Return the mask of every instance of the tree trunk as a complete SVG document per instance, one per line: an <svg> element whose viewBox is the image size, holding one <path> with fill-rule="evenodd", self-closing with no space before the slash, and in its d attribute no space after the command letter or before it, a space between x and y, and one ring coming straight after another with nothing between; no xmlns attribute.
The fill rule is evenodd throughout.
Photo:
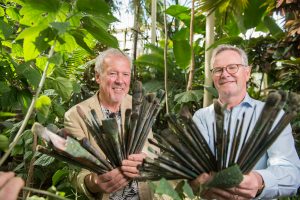
<svg viewBox="0 0 300 200"><path fill-rule="evenodd" d="M156 0L152 0L151 9L151 42L154 46L156 42L156 25L157 9L157 2Z"/></svg>
<svg viewBox="0 0 300 200"><path fill-rule="evenodd" d="M214 31L215 21L214 12L213 12L209 14L206 19L206 36L205 49L206 49L213 44L214 40ZM205 51L205 80L204 85L207 87L211 87L212 85L212 80L210 72L210 62L212 50L211 49ZM204 90L203 103L203 107L206 107L212 103L212 94L210 94L205 88Z"/></svg>
<svg viewBox="0 0 300 200"><path fill-rule="evenodd" d="M133 63L136 59L137 55L137 45L138 41L139 27L139 23L140 7L140 1L138 0L134 0L135 14L134 19L133 36ZM134 64L133 67L133 80L137 80L136 67Z"/></svg>
<svg viewBox="0 0 300 200"><path fill-rule="evenodd" d="M191 55L191 59L189 71L189 75L187 87L187 91L192 89L192 85L194 73L195 67L194 53L193 46L193 40L194 32L193 34L194 28L194 0L192 0L191 14L190 27L190 39Z"/></svg>

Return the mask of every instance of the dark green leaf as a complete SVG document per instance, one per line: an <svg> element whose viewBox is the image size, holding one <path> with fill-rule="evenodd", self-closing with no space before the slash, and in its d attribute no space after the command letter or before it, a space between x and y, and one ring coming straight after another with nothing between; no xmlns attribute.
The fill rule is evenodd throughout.
<svg viewBox="0 0 300 200"><path fill-rule="evenodd" d="M69 33L74 37L74 38L77 44L85 50L91 54L95 54L94 53L86 43L84 40L85 35L79 30L74 30Z"/></svg>
<svg viewBox="0 0 300 200"><path fill-rule="evenodd" d="M59 169L59 171L58 169L52 177L52 185L56 186L59 182L67 177L68 177L69 171L66 169Z"/></svg>
<svg viewBox="0 0 300 200"><path fill-rule="evenodd" d="M181 104L191 102L198 102L202 99L203 95L203 91L201 90L191 90L187 91L180 93L176 95L175 94L174 100L179 104Z"/></svg>
<svg viewBox="0 0 300 200"><path fill-rule="evenodd" d="M284 34L282 30L277 24L274 19L268 16L267 15L264 19L264 23L265 25L269 30L272 36L273 36L277 39L280 39L283 34Z"/></svg>
<svg viewBox="0 0 300 200"><path fill-rule="evenodd" d="M78 10L80 11L94 15L96 15L100 13L104 13L105 14L109 13L110 9L106 2L103 0L78 0L76 4Z"/></svg>
<svg viewBox="0 0 300 200"><path fill-rule="evenodd" d="M49 58L49 62L54 64L58 66L62 65L63 61L63 57L61 53L56 53L51 57Z"/></svg>
<svg viewBox="0 0 300 200"><path fill-rule="evenodd" d="M176 61L177 64L183 69L184 69L190 64L191 58L191 48L188 40L174 40L173 43L174 47L173 49Z"/></svg>
<svg viewBox="0 0 300 200"><path fill-rule="evenodd" d="M0 20L0 37L4 39L8 39L9 37L13 32L13 30L11 26L2 20Z"/></svg>
<svg viewBox="0 0 300 200"><path fill-rule="evenodd" d="M58 31L58 34L63 34L67 31L70 26L70 23L68 22L53 22L52 21L51 26Z"/></svg>
<svg viewBox="0 0 300 200"><path fill-rule="evenodd" d="M209 93L213 95L213 97L218 98L218 92L214 87L208 86L204 86L204 87Z"/></svg>
<svg viewBox="0 0 300 200"><path fill-rule="evenodd" d="M82 24L83 28L84 28L96 39L103 44L114 48L118 48L118 42L116 38L107 32L107 30L97 24L94 20L89 17L85 17L81 19Z"/></svg>
<svg viewBox="0 0 300 200"><path fill-rule="evenodd" d="M261 22L262 18L266 11L267 6L261 6L266 2L259 0L249 0L249 3L248 3L246 8L245 9L243 20L244 20L244 25L246 29L250 29L255 27Z"/></svg>
<svg viewBox="0 0 300 200"><path fill-rule="evenodd" d="M73 90L72 84L70 80L62 77L58 77L50 81L51 86L55 89L55 90L64 100L68 100L70 97Z"/></svg>
<svg viewBox="0 0 300 200"><path fill-rule="evenodd" d="M135 64L141 64L146 65L153 66L161 68L163 68L164 64L163 54L159 55L160 54L144 54L140 56L139 56L135 62L137 63Z"/></svg>
<svg viewBox="0 0 300 200"><path fill-rule="evenodd" d="M35 68L30 65L31 64L27 62L19 65L16 65L15 67L17 74L21 75L22 76L26 77L26 78L30 84L31 84L35 87L37 87L40 81L41 77L41 75L39 71Z"/></svg>
<svg viewBox="0 0 300 200"><path fill-rule="evenodd" d="M3 93L11 91L10 90L10 87L6 84L8 83L2 82L0 82L0 94Z"/></svg>

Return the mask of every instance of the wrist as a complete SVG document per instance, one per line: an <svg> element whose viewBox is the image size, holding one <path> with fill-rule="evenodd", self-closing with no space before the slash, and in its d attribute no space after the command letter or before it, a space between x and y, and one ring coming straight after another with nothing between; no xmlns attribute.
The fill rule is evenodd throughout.
<svg viewBox="0 0 300 200"><path fill-rule="evenodd" d="M87 189L90 193L94 194L98 192L99 192L98 189L97 184L94 177L96 175L92 173L91 173L89 174L86 176L85 175L84 182L84 183Z"/></svg>
<svg viewBox="0 0 300 200"><path fill-rule="evenodd" d="M254 173L255 177L257 178L258 184L258 189L256 195L256 197L260 195L264 189L265 187L264 181L262 177L259 173L255 172Z"/></svg>

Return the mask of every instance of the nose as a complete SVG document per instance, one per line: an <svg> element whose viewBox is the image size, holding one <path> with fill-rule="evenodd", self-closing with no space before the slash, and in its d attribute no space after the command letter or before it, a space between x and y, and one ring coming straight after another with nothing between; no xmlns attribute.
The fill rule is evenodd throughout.
<svg viewBox="0 0 300 200"><path fill-rule="evenodd" d="M115 81L115 82L120 83L123 81L123 77L121 73L118 73L116 78Z"/></svg>

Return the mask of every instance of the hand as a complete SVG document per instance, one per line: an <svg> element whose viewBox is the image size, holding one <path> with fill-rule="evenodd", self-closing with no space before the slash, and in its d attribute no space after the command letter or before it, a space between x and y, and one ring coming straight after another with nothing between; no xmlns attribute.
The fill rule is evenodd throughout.
<svg viewBox="0 0 300 200"><path fill-rule="evenodd" d="M210 179L211 181L212 176L207 173L203 173L200 175L195 179L191 181L189 181L189 183L194 193L196 194L200 192L199 189L200 189L200 185L201 185L208 182Z"/></svg>
<svg viewBox="0 0 300 200"><path fill-rule="evenodd" d="M251 199L255 197L258 191L261 187L263 183L263 179L262 178L258 173L254 172L250 172L248 175L244 175L243 181L237 187L225 189L217 188L211 188L206 190L201 193L201 197L205 198L206 199L216 199L220 200L231 199L237 200ZM194 180L190 182L192 188L196 186L197 185L205 183L210 180L210 176L207 174L202 174L199 176Z"/></svg>
<svg viewBox="0 0 300 200"><path fill-rule="evenodd" d="M128 159L127 160L123 160L122 163L121 169L124 174L125 175L130 178L135 178L139 176L139 169L138 171L137 167L142 164L144 158L146 158L146 154L142 153L138 154L133 154L129 155Z"/></svg>
<svg viewBox="0 0 300 200"><path fill-rule="evenodd" d="M127 185L129 181L127 177L125 177L125 176L119 168L116 168L111 171L101 175L96 175L98 174L92 173L90 174L85 177L85 184L87 188L88 188L90 192L95 193L101 192L102 193L111 193L119 190Z"/></svg>
<svg viewBox="0 0 300 200"><path fill-rule="evenodd" d="M11 200L16 200L21 189L24 185L24 181L20 178L19 177L15 177L15 174L12 172L0 172L0 199Z"/></svg>

